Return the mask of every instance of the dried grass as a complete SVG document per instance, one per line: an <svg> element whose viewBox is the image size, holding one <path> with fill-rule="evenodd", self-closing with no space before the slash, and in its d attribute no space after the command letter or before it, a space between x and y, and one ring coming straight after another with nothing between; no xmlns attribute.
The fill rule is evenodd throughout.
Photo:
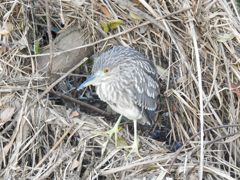
<svg viewBox="0 0 240 180"><path fill-rule="evenodd" d="M1 19L0 30L0 87L1 96L0 105L0 129L1 149L0 158L1 166L0 175L1 179L134 179L164 179L169 169L171 179L197 179L201 177L205 179L240 179L239 143L240 71L240 52L239 48L240 38L240 26L239 6L235 0L201 1L181 1L173 0L159 1L155 0L147 1L142 0L133 6L121 0L81 1L82 5L67 1L49 1L49 16L53 25L62 30L67 29L74 24L78 24L88 36L85 45L74 49L79 49L89 46L94 46L96 54L107 50L116 45L131 46L139 51L155 63L167 69L168 76L162 76L161 84L163 101L159 103L158 117L167 112L172 129L169 133L169 141L184 145L182 149L174 153L167 151L165 145L160 146L158 142L142 135L140 152L144 158L139 159L134 155L125 160L129 150L115 149L114 143L110 143L104 155L100 155L103 144L107 137L103 135L94 135L95 132L100 132L109 129L109 125L100 117L93 117L82 113L78 114L61 106L54 105L47 97L41 98L42 90L50 89L46 83L41 83L48 78L34 66L37 56L45 56L50 54L34 54L34 48L39 41L42 48L50 42L43 39L47 34L45 1L17 1L7 1L0 3L0 15ZM100 25L102 21L107 22L114 19L121 19L125 22L117 28L105 34ZM200 153L201 139L199 134L190 140L191 136L201 131L201 116L204 117L204 129L209 129L204 134L204 152ZM129 144L132 138L126 127L120 134ZM133 19L129 13L137 15L142 19ZM56 52L59 53L72 52L69 50ZM162 16L166 17L161 20L154 19ZM203 107L201 112L201 98ZM183 12L173 13L179 10Z"/></svg>

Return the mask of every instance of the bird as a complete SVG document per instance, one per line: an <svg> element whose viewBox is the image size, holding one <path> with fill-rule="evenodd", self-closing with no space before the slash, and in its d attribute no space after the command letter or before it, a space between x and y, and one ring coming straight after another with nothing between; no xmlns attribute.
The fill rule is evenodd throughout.
<svg viewBox="0 0 240 180"><path fill-rule="evenodd" d="M134 127L134 140L131 146L123 147L132 149L129 154L136 153L141 159L142 157L139 153L138 148L137 125L137 121L143 124L147 124L151 125L154 123L155 111L157 107L157 97L160 93L160 91L156 69L152 62L135 49L123 46L116 46L99 56L94 62L92 69L92 75L78 87L78 91L90 85L95 86L96 92L100 99L110 105L110 107L120 115L114 127L110 130L103 133L109 134L110 139L114 133L115 139L115 145L117 148L117 134L119 131L119 125L123 116L133 121ZM107 140L104 147L106 147L109 140Z"/></svg>

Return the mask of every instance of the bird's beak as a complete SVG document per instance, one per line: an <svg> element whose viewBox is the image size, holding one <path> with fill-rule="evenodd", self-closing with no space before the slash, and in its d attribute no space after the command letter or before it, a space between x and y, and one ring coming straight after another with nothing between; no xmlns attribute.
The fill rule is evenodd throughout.
<svg viewBox="0 0 240 180"><path fill-rule="evenodd" d="M97 82L102 75L101 74L99 75L94 74L90 77L79 86L77 90L79 91L81 89L88 86L93 84Z"/></svg>

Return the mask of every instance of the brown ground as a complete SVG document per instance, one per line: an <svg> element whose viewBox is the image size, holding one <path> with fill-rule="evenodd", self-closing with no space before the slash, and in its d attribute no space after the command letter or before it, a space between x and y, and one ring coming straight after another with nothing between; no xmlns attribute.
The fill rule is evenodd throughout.
<svg viewBox="0 0 240 180"><path fill-rule="evenodd" d="M171 179L221 179L240 179L239 119L240 115L240 35L240 14L238 1L232 0L205 0L191 1L163 0L140 1L104 0L75 0L49 1L45 0L29 1L19 0L0 2L0 148L0 160L1 164L0 179L132 179L163 179L167 176ZM107 139L107 135L94 133L109 130L116 120L117 116L107 117L109 112L104 114L69 99L64 99L63 95L85 102L106 112L107 105L99 100L94 93L94 88L86 90L81 98L76 89L90 74L94 58L116 45L132 47L154 62L158 70L161 90L156 117L157 124L162 128L153 130L148 127L139 126L141 160L134 153L126 160L129 150L115 148L113 139L109 144L106 151L102 153L103 144ZM121 125L123 129L120 133L121 144L132 144L132 121L123 121ZM198 133L204 127L204 148L201 152L201 137ZM86 57L91 59L84 63Z"/></svg>

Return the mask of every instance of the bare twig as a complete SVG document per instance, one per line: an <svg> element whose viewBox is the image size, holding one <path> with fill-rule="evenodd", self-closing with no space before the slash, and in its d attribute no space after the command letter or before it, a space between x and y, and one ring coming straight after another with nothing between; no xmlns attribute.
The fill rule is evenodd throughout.
<svg viewBox="0 0 240 180"><path fill-rule="evenodd" d="M73 71L86 61L88 58L85 58L82 60L76 65L61 77L49 86L42 94L38 97L29 105L28 110L33 106L46 94L56 85L62 80L66 77Z"/></svg>
<svg viewBox="0 0 240 180"><path fill-rule="evenodd" d="M71 128L70 126L69 128L59 140L54 146L42 159L35 167L35 169L41 166L41 165L53 152L58 146L67 135L75 125L75 124L76 123L72 124Z"/></svg>
<svg viewBox="0 0 240 180"><path fill-rule="evenodd" d="M202 179L203 175L204 157L204 145L203 147L204 139L204 132L203 134L204 127L203 104L203 99L202 76L201 67L199 51L197 41L197 35L195 31L194 24L191 20L190 22L191 32L193 41L195 54L196 58L197 69L198 73L198 80L199 100L200 108L199 106L200 112L200 116L201 140L201 148L200 161L199 178Z"/></svg>
<svg viewBox="0 0 240 180"><path fill-rule="evenodd" d="M52 67L53 57L53 49L52 36L51 31L52 27L50 18L49 9L48 0L45 0L46 15L47 19L47 23L48 35L49 39L50 51L50 58L48 66L47 75L47 77L48 75L50 80L51 76Z"/></svg>
<svg viewBox="0 0 240 180"><path fill-rule="evenodd" d="M177 157L186 145L190 144L189 143L192 139L202 133L200 132L198 132L198 133L194 135L184 143L182 147L178 149L176 153L175 154L175 155L172 160L167 171L170 172L171 168L172 168L173 164L175 161ZM234 125L225 125L213 127L206 129L202 132L205 132L210 131L216 129L231 127L240 127L240 124L236 124ZM166 175L167 178L168 174L168 172Z"/></svg>
<svg viewBox="0 0 240 180"><path fill-rule="evenodd" d="M109 117L111 117L111 114L107 113L108 112L102 111L102 110L88 104L77 100L73 98L67 96L63 94L56 92L52 90L51 92L50 90L50 93L55 94L55 95L67 100L71 101L80 105L84 106L97 112L101 114L102 115Z"/></svg>
<svg viewBox="0 0 240 180"><path fill-rule="evenodd" d="M38 178L39 180L48 179L48 178L54 170L55 170L60 166L62 162L66 161L68 158L72 158L77 152L77 149L75 148L70 151L65 152L58 160L53 166L52 164L52 167L46 171L43 175Z"/></svg>
<svg viewBox="0 0 240 180"><path fill-rule="evenodd" d="M80 46L70 49L59 52L54 52L54 56L59 55L63 53L69 52L75 50L92 46L96 45L100 43L111 39L127 33L133 31L135 29L149 24L153 22L149 21L148 21L141 24L127 30L120 32L120 33L109 36L106 38L99 40L95 42L91 43L81 46ZM164 16L156 18L155 20L160 20L165 18L170 17L176 14L178 14L182 12L190 10L193 7L189 7L187 8L186 8ZM20 57L26 57L24 58L30 57L34 57L47 56L51 54L49 53L44 53L46 54L30 55L16 55Z"/></svg>

